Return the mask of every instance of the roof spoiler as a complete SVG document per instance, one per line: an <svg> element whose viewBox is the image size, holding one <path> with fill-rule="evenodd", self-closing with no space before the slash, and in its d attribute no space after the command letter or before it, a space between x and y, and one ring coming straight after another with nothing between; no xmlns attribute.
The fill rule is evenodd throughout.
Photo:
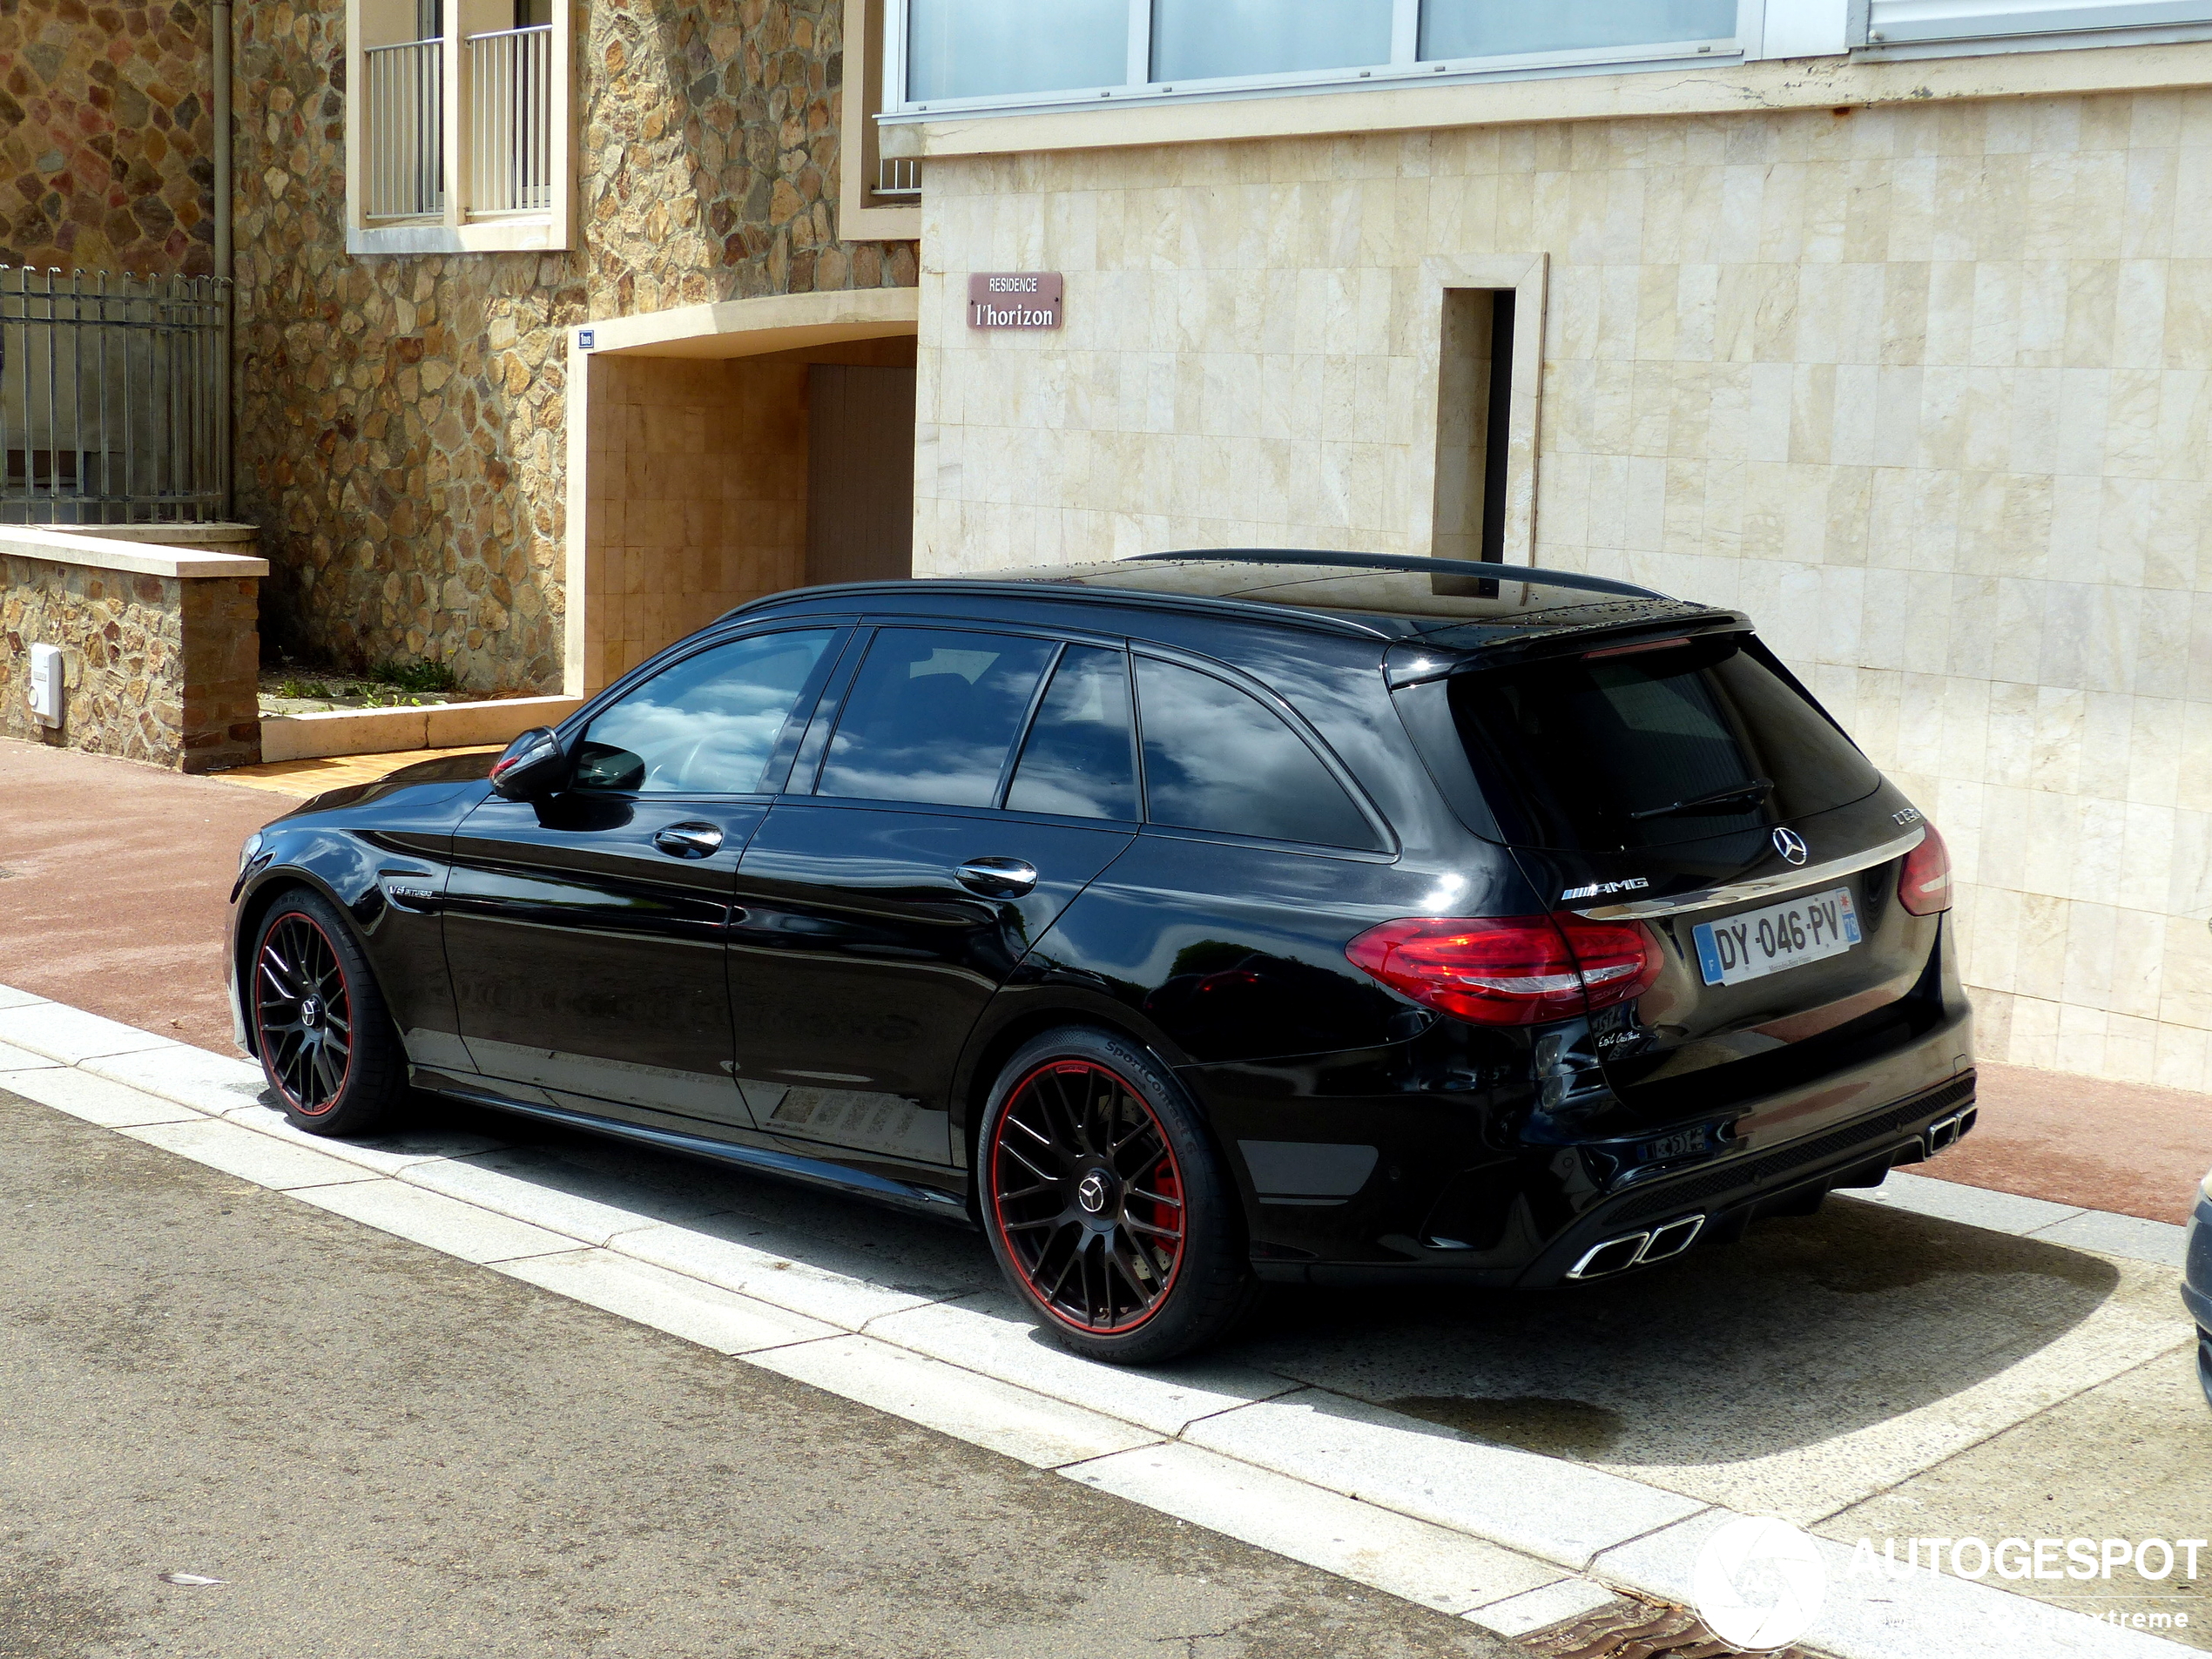
<svg viewBox="0 0 2212 1659"><path fill-rule="evenodd" d="M1616 641L1623 650L1638 650L1645 644L1680 644L1717 632L1750 632L1753 624L1741 611L1703 609L1679 601L1662 600L1662 610L1639 617L1581 624L1541 633L1494 640L1471 648L1434 634L1397 642L1386 651L1385 671L1393 691L1474 671L1502 668L1534 661L1607 653Z"/></svg>
<svg viewBox="0 0 2212 1659"><path fill-rule="evenodd" d="M1612 578L1487 561L1470 561L1432 556L1264 549L1208 549L1136 555L1124 563L1183 560L1366 568L1471 577L1494 581L1522 582L1639 598L1664 598L1671 597Z"/></svg>

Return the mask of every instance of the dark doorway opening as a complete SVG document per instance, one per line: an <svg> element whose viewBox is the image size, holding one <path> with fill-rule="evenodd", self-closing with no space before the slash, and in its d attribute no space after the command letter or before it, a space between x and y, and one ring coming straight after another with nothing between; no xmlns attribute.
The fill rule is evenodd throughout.
<svg viewBox="0 0 2212 1659"><path fill-rule="evenodd" d="M1503 563L1510 485L1509 465L1516 293L1513 289L1447 289L1441 323L1433 550L1435 556ZM1474 597L1494 597L1495 579L1436 577L1438 588Z"/></svg>
<svg viewBox="0 0 2212 1659"><path fill-rule="evenodd" d="M1487 368L1487 400L1483 442L1483 482L1479 558L1490 562L1502 562L1507 482L1507 457L1510 416L1516 294L1514 290L1495 290L1490 294L1492 315Z"/></svg>
<svg viewBox="0 0 2212 1659"><path fill-rule="evenodd" d="M912 366L811 365L807 372L808 426L806 577L806 584L911 577L913 569L915 368Z"/></svg>

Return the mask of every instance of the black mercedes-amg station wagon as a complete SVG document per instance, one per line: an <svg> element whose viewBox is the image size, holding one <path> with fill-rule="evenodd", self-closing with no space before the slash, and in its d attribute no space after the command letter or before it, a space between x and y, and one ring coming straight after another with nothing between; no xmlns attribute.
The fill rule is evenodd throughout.
<svg viewBox="0 0 2212 1659"><path fill-rule="evenodd" d="M1970 1015L1958 980L1944 844L1736 613L1587 576L1414 558L1261 551L1159 556L1082 568L797 590L741 608L633 671L557 729L322 796L248 840L233 902L238 1032L300 1127L341 1136L374 1131L411 1085L974 1222L1040 1320L1072 1349L1108 1360L1163 1359L1222 1333L1269 1281L1542 1286L1644 1269L1940 1151L1973 1123Z"/></svg>

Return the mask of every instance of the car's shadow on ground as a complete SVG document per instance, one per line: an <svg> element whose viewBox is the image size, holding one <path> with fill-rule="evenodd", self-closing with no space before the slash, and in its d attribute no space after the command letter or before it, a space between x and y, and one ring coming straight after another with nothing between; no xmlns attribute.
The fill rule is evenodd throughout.
<svg viewBox="0 0 2212 1659"><path fill-rule="evenodd" d="M2112 1263L2071 1249L1834 1197L1817 1216L1759 1222L1739 1244L1699 1249L1666 1267L1596 1284L1536 1292L1273 1287L1250 1324L1208 1358L1241 1363L1480 1440L1632 1470L1735 1464L1821 1446L1963 1393L2053 1345L2107 1303L2122 1279ZM510 1144L476 1161L549 1187L920 1294L968 1296L1003 1288L984 1239L969 1230L682 1156L448 1102L424 1102L415 1115L423 1130L475 1132Z"/></svg>
<svg viewBox="0 0 2212 1659"><path fill-rule="evenodd" d="M1278 1294L1236 1346L1244 1361L1494 1442L1615 1466L1675 1467L1749 1460L1833 1440L1963 1393L2054 1343L2107 1301L2121 1278L2111 1263L2074 1251L1845 1199L1831 1199L1817 1216L1757 1223L1741 1243L1696 1251L1672 1265L1608 1282L1527 1292L1312 1291Z"/></svg>
<svg viewBox="0 0 2212 1659"><path fill-rule="evenodd" d="M513 1114L417 1094L410 1102L401 1134L435 1137L459 1133L506 1143L504 1149L475 1155L471 1161L554 1190L805 1261L809 1264L926 1296L966 1295L1002 1284L986 1241L960 1217L934 1218L747 1171L735 1166Z"/></svg>

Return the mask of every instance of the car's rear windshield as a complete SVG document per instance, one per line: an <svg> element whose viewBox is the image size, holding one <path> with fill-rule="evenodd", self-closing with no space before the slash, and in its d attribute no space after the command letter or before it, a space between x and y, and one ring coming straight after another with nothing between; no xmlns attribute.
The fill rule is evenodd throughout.
<svg viewBox="0 0 2212 1659"><path fill-rule="evenodd" d="M1748 634L1726 633L1461 673L1450 681L1451 707L1460 736L1507 841L1534 846L1588 850L1656 847L1793 820L1864 798L1880 782L1874 767Z"/></svg>

